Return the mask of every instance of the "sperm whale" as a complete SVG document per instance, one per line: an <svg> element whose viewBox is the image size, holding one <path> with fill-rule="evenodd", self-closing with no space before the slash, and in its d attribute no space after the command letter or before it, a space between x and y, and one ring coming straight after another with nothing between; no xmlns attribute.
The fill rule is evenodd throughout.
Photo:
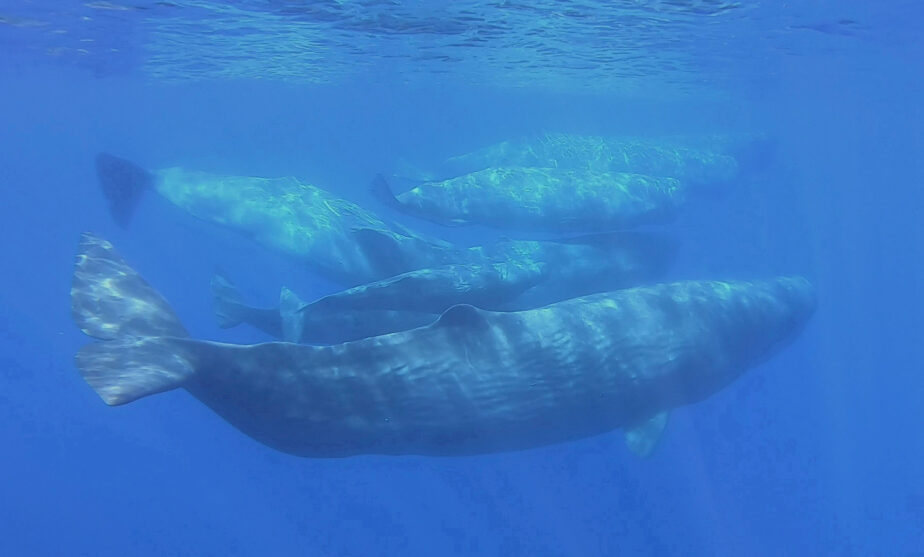
<svg viewBox="0 0 924 557"><path fill-rule="evenodd" d="M536 309L514 312L491 312L464 305L452 306L427 326L331 346L311 346L277 342L243 346L191 339L165 299L120 257L109 242L85 233L77 257L71 292L72 315L83 332L99 340L81 348L75 362L83 377L108 405L124 404L151 394L183 388L251 438L284 452L307 457L343 457L362 454L454 456L518 450L574 440L624 427L631 447L641 454L650 451L671 410L709 397L791 340L809 319L815 304L811 285L797 276L749 282L692 281L644 286L572 299Z"/></svg>

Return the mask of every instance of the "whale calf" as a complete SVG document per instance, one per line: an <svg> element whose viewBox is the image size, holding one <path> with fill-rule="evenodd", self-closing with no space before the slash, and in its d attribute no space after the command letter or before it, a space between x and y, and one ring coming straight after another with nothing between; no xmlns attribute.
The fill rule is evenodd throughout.
<svg viewBox="0 0 924 557"><path fill-rule="evenodd" d="M439 313L453 305L465 303L488 308L496 307L518 296L544 279L547 272L544 264L531 263L524 265L507 263L481 265L448 265L436 268L413 271L329 295L309 303L302 303L287 289L283 289L280 299L279 311L284 341L316 343L323 339L332 344L414 328L433 321Z"/></svg>
<svg viewBox="0 0 924 557"><path fill-rule="evenodd" d="M357 309L353 310L307 311L311 304L306 303L287 287L281 287L278 306L274 307L259 307L247 304L238 289L224 276L215 274L210 281L217 324L222 328L230 328L245 323L272 337L289 342L312 344L336 344L391 332L410 329L432 322L435 318L434 314L402 310Z"/></svg>
<svg viewBox="0 0 924 557"><path fill-rule="evenodd" d="M272 308L257 307L246 304L241 294L226 277L216 275L210 283L219 327L227 328L246 323L274 337L291 342L314 344L333 344L413 328L427 323L453 305L464 304L495 310L524 309L604 290L627 287L652 280L665 270L677 246L669 237L633 232L580 237L567 241L547 241L501 240L484 257L497 263L471 265L457 264L412 271L355 287L306 303L285 286L281 289L278 307Z"/></svg>
<svg viewBox="0 0 924 557"><path fill-rule="evenodd" d="M332 346L311 346L277 342L245 346L191 339L165 300L103 240L85 233L77 256L71 295L73 317L84 333L102 340L82 347L75 360L82 376L107 404L116 405L182 387L241 431L276 450L307 457L342 457L363 454L454 456L518 450L579 439L625 427L630 446L642 453L650 450L671 409L706 398L779 349L800 330L814 310L814 297L810 283L798 277L749 282L694 281L641 287L573 299L537 309L517 312L489 312L465 305L453 306L428 326Z"/></svg>
<svg viewBox="0 0 924 557"><path fill-rule="evenodd" d="M245 322L271 335L287 341L314 344L334 344L413 328L433 321L439 313L453 305L465 303L487 308L496 307L515 298L541 281L546 274L545 264L517 265L506 263L482 265L453 265L413 271L329 295L309 303L302 302L289 288L282 287L278 308L259 308L246 305L239 293L224 276L215 276L212 280L212 290L219 326L226 328Z"/></svg>
<svg viewBox="0 0 924 557"><path fill-rule="evenodd" d="M619 172L605 172L571 169L526 167L493 167L441 181L429 181L396 195L382 175L378 176L373 183L373 192L385 203L403 212L444 225L482 224L494 227L564 233L609 231L670 222L685 199L685 191L678 179Z"/></svg>

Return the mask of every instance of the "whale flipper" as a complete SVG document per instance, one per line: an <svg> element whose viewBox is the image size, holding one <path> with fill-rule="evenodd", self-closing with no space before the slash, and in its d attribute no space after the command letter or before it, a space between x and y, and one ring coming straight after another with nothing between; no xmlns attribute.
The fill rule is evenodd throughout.
<svg viewBox="0 0 924 557"><path fill-rule="evenodd" d="M123 404L144 396L176 388L192 373L192 366L174 344L189 336L164 298L124 261L109 242L85 232L81 240L71 292L72 313L79 326L86 334L104 340L86 346L77 354L76 363L83 377L108 405Z"/></svg>
<svg viewBox="0 0 924 557"><path fill-rule="evenodd" d="M280 292L279 311L282 328L282 339L287 342L299 343L302 336L304 327L304 320L300 312L305 306L304 302L292 291L286 287L282 287Z"/></svg>
<svg viewBox="0 0 924 557"><path fill-rule="evenodd" d="M664 411L659 413L648 419L632 427L625 428L625 440L630 451L640 457L646 457L651 454L659 441L667 424L668 412Z"/></svg>
<svg viewBox="0 0 924 557"><path fill-rule="evenodd" d="M96 165L99 184L108 202L111 215L118 225L124 229L128 227L135 208L143 195L144 191L152 185L152 175L148 171L129 161L106 153L101 153L96 156Z"/></svg>

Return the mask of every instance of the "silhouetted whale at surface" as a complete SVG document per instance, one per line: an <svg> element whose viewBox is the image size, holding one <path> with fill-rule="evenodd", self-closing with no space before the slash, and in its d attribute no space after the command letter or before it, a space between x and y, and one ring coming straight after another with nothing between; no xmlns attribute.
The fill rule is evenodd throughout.
<svg viewBox="0 0 924 557"><path fill-rule="evenodd" d="M83 347L75 359L81 374L108 405L124 404L145 396L182 387L252 438L286 453L310 457L340 457L363 454L465 455L524 449L574 440L625 427L631 449L643 454L651 450L671 409L705 399L778 350L802 328L816 305L811 285L800 277L751 282L683 282L642 287L578 298L527 311L495 313L460 304L447 310L434 323L415 329L332 346L310 346L276 342L246 346L192 340L164 299L124 262L108 242L85 233L77 259L71 294L73 317L84 333L102 340Z"/></svg>

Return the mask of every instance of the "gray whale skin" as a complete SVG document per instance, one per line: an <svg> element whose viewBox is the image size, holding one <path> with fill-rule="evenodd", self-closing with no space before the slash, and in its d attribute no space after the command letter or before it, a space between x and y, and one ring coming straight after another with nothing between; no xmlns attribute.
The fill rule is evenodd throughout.
<svg viewBox="0 0 924 557"><path fill-rule="evenodd" d="M108 405L120 405L148 395L182 387L244 433L276 450L307 457L341 457L363 454L467 455L526 449L600 434L622 427L634 452L649 453L665 423L668 410L709 397L793 338L814 311L814 295L810 283L798 277L752 282L684 282L641 287L577 298L528 311L491 313L462 304L448 309L431 324L411 330L330 346L310 346L276 342L245 346L191 339L165 300L102 239L84 233L77 259L71 294L73 316L83 332L102 340L82 347L75 360L82 375Z"/></svg>

